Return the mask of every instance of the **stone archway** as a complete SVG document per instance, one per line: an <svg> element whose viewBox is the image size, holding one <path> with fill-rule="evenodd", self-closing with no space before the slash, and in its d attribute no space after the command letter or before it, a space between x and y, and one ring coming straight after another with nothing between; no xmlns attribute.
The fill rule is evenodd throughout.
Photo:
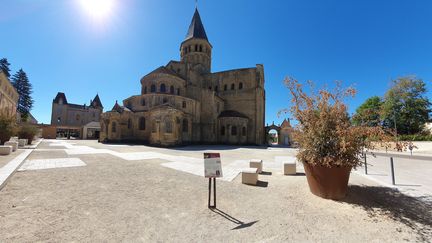
<svg viewBox="0 0 432 243"><path fill-rule="evenodd" d="M280 138L280 135L281 127L277 126L273 123L272 125L268 126L265 127L266 136L267 136L266 142L268 143L269 141L269 137L270 131L275 130L277 133L277 137ZM281 141L278 141L278 145L279 143Z"/></svg>

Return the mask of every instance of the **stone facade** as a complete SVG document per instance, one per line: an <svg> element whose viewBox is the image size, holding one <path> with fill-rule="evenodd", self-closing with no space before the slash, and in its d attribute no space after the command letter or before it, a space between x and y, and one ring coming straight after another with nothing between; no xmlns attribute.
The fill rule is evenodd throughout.
<svg viewBox="0 0 432 243"><path fill-rule="evenodd" d="M193 143L255 144L265 144L264 115L265 111L264 70L263 64L256 67L211 73L212 47L207 38L198 10L196 10L185 40L181 43L180 50L181 61L170 61L167 65L158 68L141 79L141 94L130 97L124 100L122 105L116 103L111 111L102 114L101 121L101 141L116 142L129 140L147 143L154 145L169 146Z"/></svg>
<svg viewBox="0 0 432 243"><path fill-rule="evenodd" d="M5 74L0 70L0 112L5 115L10 116L14 116L16 115L17 105L19 97L19 95Z"/></svg>
<svg viewBox="0 0 432 243"><path fill-rule="evenodd" d="M69 103L68 102L64 93L59 92L54 99L52 105L52 109L51 126L55 126L58 133L62 133L62 136L70 136L70 133L73 132L74 136L82 138L82 130L84 126L90 123L95 122L99 122L101 115L103 111L103 107L98 95L96 95L94 99L90 101L90 105L81 105Z"/></svg>
<svg viewBox="0 0 432 243"><path fill-rule="evenodd" d="M281 145L292 146L294 142L293 134L294 130L290 123L290 120L285 118L280 127L281 128L279 133L278 142Z"/></svg>

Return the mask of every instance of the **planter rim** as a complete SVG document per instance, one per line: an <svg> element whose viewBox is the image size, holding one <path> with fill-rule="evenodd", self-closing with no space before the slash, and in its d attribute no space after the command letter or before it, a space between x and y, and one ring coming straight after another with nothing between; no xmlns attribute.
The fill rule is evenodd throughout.
<svg viewBox="0 0 432 243"><path fill-rule="evenodd" d="M322 165L313 165L306 162L303 162L301 163L306 164L313 167L317 167L330 168L351 168L354 166L333 166L329 167Z"/></svg>

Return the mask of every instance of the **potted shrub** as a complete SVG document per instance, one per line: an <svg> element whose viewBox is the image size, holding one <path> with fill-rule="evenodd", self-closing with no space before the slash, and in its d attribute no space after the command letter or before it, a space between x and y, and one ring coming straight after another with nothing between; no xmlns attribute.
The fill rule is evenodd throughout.
<svg viewBox="0 0 432 243"><path fill-rule="evenodd" d="M18 132L18 137L21 139L26 139L28 140L28 144L31 144L34 138L38 131L36 127L33 125L24 123L20 125Z"/></svg>
<svg viewBox="0 0 432 243"><path fill-rule="evenodd" d="M352 88L342 88L340 83L338 82L333 90L323 89L316 91L312 83L308 82L310 90L309 95L305 92L302 85L296 80L291 78L286 78L285 83L289 89L292 96L292 105L290 112L298 122L298 124L295 129L294 136L300 147L297 156L298 161L303 163L308 183L312 193L323 198L336 200L345 197L348 187L348 183L351 169L361 165L363 160L361 159L364 149L372 149L373 145L372 140L380 140L386 134L381 128L377 127L354 126L351 122L347 109L347 107L344 103L345 98L354 96L356 91Z"/></svg>

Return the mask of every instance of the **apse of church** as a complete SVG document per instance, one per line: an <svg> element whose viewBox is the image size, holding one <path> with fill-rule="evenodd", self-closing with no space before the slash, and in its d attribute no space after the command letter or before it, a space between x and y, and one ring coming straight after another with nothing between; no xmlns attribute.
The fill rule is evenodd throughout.
<svg viewBox="0 0 432 243"><path fill-rule="evenodd" d="M196 9L185 39L180 46L180 61L171 61L146 75L141 80L141 94L129 97L120 104L116 103L111 111L103 113L101 117L101 131L100 140L106 142L112 142L131 141L163 146L170 146L195 143L218 144L265 144L265 136L264 120L265 108L264 69L262 64L252 68L247 68L211 73L212 54L213 48L208 39L199 13Z"/></svg>

